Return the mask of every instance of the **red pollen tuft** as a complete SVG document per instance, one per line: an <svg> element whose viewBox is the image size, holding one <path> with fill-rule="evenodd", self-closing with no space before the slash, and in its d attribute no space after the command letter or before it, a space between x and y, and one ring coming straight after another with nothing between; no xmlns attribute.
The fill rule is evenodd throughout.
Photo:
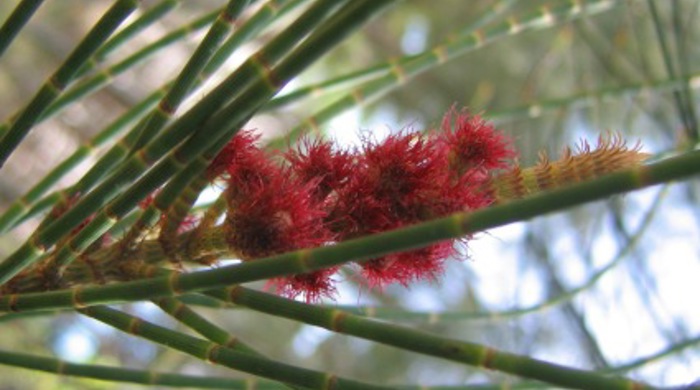
<svg viewBox="0 0 700 390"><path fill-rule="evenodd" d="M278 294L294 300L297 296L303 296L307 303L314 303L318 302L324 297L328 297L332 298L337 292L332 277L337 271L337 266L308 273L293 275L288 277L274 278L268 282L268 286L272 286Z"/></svg>
<svg viewBox="0 0 700 390"><path fill-rule="evenodd" d="M381 287L386 284L397 283L407 286L413 282L421 280L435 280L443 273L445 261L455 252L452 241L446 241L413 251L390 254L381 258L371 260L362 264L362 274L368 281L370 287Z"/></svg>
<svg viewBox="0 0 700 390"><path fill-rule="evenodd" d="M489 171L496 169L505 169L511 165L511 161L515 155L511 140L496 130L493 126L478 116L470 116L466 113L457 111L453 108L443 117L441 140L449 151L449 158L450 168L460 175L472 169L477 169Z"/></svg>
<svg viewBox="0 0 700 390"><path fill-rule="evenodd" d="M315 182L315 187L312 195L318 200L323 201L331 192L339 190L345 184L352 173L354 156L350 152L334 150L333 145L321 140L313 140L305 138L297 144L297 149L287 152L284 156L289 163L292 170L303 183Z"/></svg>
<svg viewBox="0 0 700 390"><path fill-rule="evenodd" d="M249 132L241 132L227 145L212 163L208 171L211 176L225 175L229 183L226 191L229 207L225 224L229 246L245 261L304 248L309 248L408 226L454 213L485 207L492 203L492 196L483 190L496 171L510 168L515 153L510 140L479 117L452 109L445 115L442 125L443 132L426 134L404 132L392 135L379 142L367 139L358 151L337 150L329 141L303 139L295 149L282 155L287 164L283 167L255 145L258 138ZM361 263L362 273L372 287L379 287L391 283L407 284L420 280L434 280L443 272L445 261L454 255L455 239L408 252L390 254ZM279 294L292 298L303 296L310 303L335 293L333 276L337 268L323 270L272 279L269 283Z"/></svg>

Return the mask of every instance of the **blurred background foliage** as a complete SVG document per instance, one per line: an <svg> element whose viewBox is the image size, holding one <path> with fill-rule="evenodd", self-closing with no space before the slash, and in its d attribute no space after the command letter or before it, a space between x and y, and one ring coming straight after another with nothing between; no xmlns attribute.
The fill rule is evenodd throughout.
<svg viewBox="0 0 700 390"><path fill-rule="evenodd" d="M627 376L660 385L681 385L697 381L700 370L700 313L697 309L700 268L698 185L693 181L663 188L658 187L476 235L463 250L468 260L452 261L446 275L436 282L376 291L359 284L349 271L335 304L376 307L376 315L434 332L568 365L603 370L622 369ZM619 0L605 12L553 27L513 34L426 71L373 102L353 109L321 127L340 142L348 142L361 133L435 128L450 105L464 106L492 121L515 140L523 166L531 165L543 149L553 156L582 139L594 144L599 134L609 131L623 135L631 145L639 141L647 153L666 153L695 146L698 127L682 117L695 118L700 57L697 0ZM242 309L200 309L201 313L272 357L298 365L388 385L450 385L519 383L519 379L429 358ZM35 129L8 162L0 179L0 211L22 194L65 157L121 113L177 74L202 37L202 30L176 42ZM288 86L285 91L431 48L455 33L469 28L485 14L503 7L489 24L534 13L542 6L558 5L560 1L518 1L410 0L399 3L363 28ZM2 349L57 355L71 360L186 373L246 377L134 339L74 313L0 323ZM111 2L104 0L61 0L45 3L0 61L0 117L6 118L22 107ZM110 64L197 17L226 4L223 0L186 1L109 58ZM76 379L0 366L0 389L54 388L115 389L139 386ZM278 136L347 91L341 87L337 92L257 115L248 125L271 137ZM0 241L0 251L7 255L38 225L31 219ZM151 305L127 306L148 319L187 331ZM95 160L93 156L64 178L58 186L72 184ZM260 43L252 42L231 59L225 75ZM18 1L1 1L0 19L4 20ZM663 57L662 40L668 45L671 72ZM265 31L261 42L275 33ZM144 1L144 10L157 2ZM556 301L535 311L539 304ZM651 6L658 10L656 23Z"/></svg>

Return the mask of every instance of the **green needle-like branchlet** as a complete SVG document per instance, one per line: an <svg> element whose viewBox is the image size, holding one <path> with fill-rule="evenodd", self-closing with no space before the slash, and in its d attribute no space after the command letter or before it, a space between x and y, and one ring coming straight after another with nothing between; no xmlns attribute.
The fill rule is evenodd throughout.
<svg viewBox="0 0 700 390"><path fill-rule="evenodd" d="M271 110L301 100L301 99L331 91L336 87L346 84L358 83L368 78L380 76L391 72L396 65L400 65L419 57L424 56L431 56L434 49L431 49L422 53L406 56L401 58L396 61L376 65L326 80L321 82L302 87L271 100L264 107L265 110ZM515 2L515 0L502 0L490 8L479 19L472 23L466 28L459 32L459 35L468 35L495 19L501 14L510 8Z"/></svg>
<svg viewBox="0 0 700 390"><path fill-rule="evenodd" d="M284 385L262 379L236 379L208 376L195 376L152 371L147 371L111 366L73 363L57 359L38 356L28 354L4 351L0 351L0 364L51 373L63 376L70 376L103 380L113 382L120 382L133 383L146 386L161 386L212 389L239 389L243 390L252 388L263 389L285 389Z"/></svg>
<svg viewBox="0 0 700 390"><path fill-rule="evenodd" d="M412 78L439 65L472 51L513 35L528 31L552 27L561 23L607 10L615 4L609 0L587 1L583 7L578 1L565 2L555 7L545 7L537 12L519 19L511 18L504 22L476 30L469 29L455 36L450 37L441 43L420 54L411 56L383 65L373 67L329 81L325 84L314 85L280 98L281 102L270 101L273 107L283 103L287 103L321 89L326 85L346 82L353 79L363 79L376 73L381 73L365 81L344 95L304 120L297 126L291 129L288 134L270 143L271 148L280 149L289 143L289 139L296 139L307 129L317 129L323 124L350 108L369 103L405 83Z"/></svg>
<svg viewBox="0 0 700 390"><path fill-rule="evenodd" d="M588 291L620 264L636 247L650 226L653 219L662 203L666 188L657 196L653 204L645 214L642 222L635 232L630 236L629 241L614 257L610 262L596 271L583 283L576 287L563 292L549 299L526 307L496 311L474 311L470 310L425 312L421 311L411 311L373 306L345 306L339 307L350 313L372 318L391 320L421 321L431 324L446 323L456 321L474 321L478 320L491 321L497 321L512 318L543 311L559 306L566 302L571 302L573 298L584 292Z"/></svg>
<svg viewBox="0 0 700 390"><path fill-rule="evenodd" d="M151 112L147 123L145 118L141 121L121 140L114 145L83 177L78 183L68 190L63 191L63 202L56 207L65 209L65 200L69 199L76 194L84 194L93 188L105 175L131 152L137 148L137 141L145 142L155 135L162 126L165 120L169 119L181 101L177 94L168 98L168 90L184 91L189 75L183 77L182 83L171 82L153 93L126 113L122 118L134 116L136 110L147 104L150 108L157 99L164 98L159 107L170 108L166 110L159 108ZM278 10L275 6L284 4L295 5L293 1L285 0L272 0L262 8L221 46L212 57L196 80L199 85L213 74L242 42L258 33L262 28L274 18L282 15L294 7L286 6ZM215 13L199 18L187 26L172 32L161 40L171 40L171 36L181 36L189 30L195 30L204 26L203 22L212 20L216 17ZM53 202L49 201L43 202L25 214L22 218L33 215L43 210ZM30 206L31 201L25 202L20 201L21 205L11 207L12 213L18 213ZM106 142L109 138L101 135L89 144L96 148ZM41 231L46 226L53 222L55 218L49 215L44 220L37 231ZM4 227L6 223L4 215L0 226ZM195 72L192 67L186 72L182 71L187 74ZM35 187L46 188L45 184L41 183ZM34 196L41 196L36 191L32 190ZM18 218L19 216L12 215L6 218ZM199 63L200 58L190 62ZM224 15L229 15L224 8ZM74 159L76 165L79 159ZM48 176L56 176L52 173ZM190 91L195 87L191 86Z"/></svg>
<svg viewBox="0 0 700 390"><path fill-rule="evenodd" d="M191 91L206 64L209 63L217 48L231 28L232 24L245 7L248 2L231 0L226 8L224 8L195 52L173 84L168 93L161 101L157 110L152 113L147 120L142 123L136 131L140 133L138 138L132 147L132 150L138 150L155 136L168 121ZM169 234L175 235L178 227L189 210L188 206L183 212L179 214L180 218L175 217L168 219L168 229L161 230L165 236L163 241L167 241ZM134 239L140 230L150 227L155 219L155 211L151 210L147 213L149 220L138 220L131 235ZM195 202L198 192L191 195L191 203ZM154 206L162 205L162 199L156 199ZM158 210L160 214L163 210Z"/></svg>
<svg viewBox="0 0 700 390"><path fill-rule="evenodd" d="M110 54L123 45L127 43L140 32L152 25L162 18L179 4L181 0L164 0L147 10L131 23L123 28L101 46L94 54L90 62L86 63L78 70L77 75L79 77L84 75L91 70L94 69L94 65L101 62Z"/></svg>
<svg viewBox="0 0 700 390"><path fill-rule="evenodd" d="M16 36L44 1L42 0L22 0L15 8L11 14L0 28L0 58Z"/></svg>
<svg viewBox="0 0 700 390"><path fill-rule="evenodd" d="M66 264L81 251L79 246L88 245L107 230L108 226L116 222L123 213L127 212L191 159L197 157L199 152L219 140L216 134L229 129L216 122L217 132L207 134L206 129L198 129L199 123L228 100L238 89L254 80L258 81L252 93L257 100L243 102L247 104L254 103L253 107L246 110L236 111L235 120L247 118L265 96L274 94L277 90L270 90L268 85L269 77L264 67L260 68L260 60L271 58L278 58L310 31L319 22L318 17L331 11L339 4L335 2L319 1L277 38L255 55L237 71L158 137L153 140L142 150L123 163L119 169L97 188L79 201L74 207L33 237L0 265L0 283L4 282L31 263L49 247L102 206L124 186L129 183L193 131L198 130L204 140L198 139L188 142L166 158L145 177L134 185L133 189L122 195L119 203L101 213L67 245L63 247L56 264ZM302 66L294 69L298 74L324 51L312 48L316 55L304 57L299 61L293 58L287 62L298 63ZM331 39L333 31L324 31L323 41L329 42L318 47L328 50L336 41ZM340 23L339 31L348 26ZM383 1L376 3L382 6L387 4ZM260 95L259 90L265 91L265 95ZM258 75L264 76L261 81Z"/></svg>
<svg viewBox="0 0 700 390"><path fill-rule="evenodd" d="M6 160L39 119L46 108L62 93L65 88L73 79L77 71L95 52L130 14L137 8L138 4L137 0L120 0L113 5L91 31L87 35L66 60L46 82L32 100L16 119L0 141L0 168L4 165Z"/></svg>
<svg viewBox="0 0 700 390"><path fill-rule="evenodd" d="M211 295L227 301L269 314L299 321L324 328L334 332L351 335L408 350L473 366L499 371L570 388L595 390L604 389L650 389L653 387L625 379L607 376L592 372L549 363L524 356L501 351L478 344L442 337L418 330L368 319L360 316L353 315L341 310L320 307L282 298L237 286L224 290L212 291Z"/></svg>
<svg viewBox="0 0 700 390"><path fill-rule="evenodd" d="M121 74L126 72L155 54L171 45L179 42L183 37L194 33L210 25L216 18L219 13L218 10L204 15L189 23L171 32L164 37L147 46L130 56L109 67L79 81L53 102L41 115L41 120L46 119L60 112L65 108L114 81L115 78Z"/></svg>
<svg viewBox="0 0 700 390"><path fill-rule="evenodd" d="M126 129L128 125L144 115L157 104L160 94L152 95L135 105L124 114L105 127L103 131L88 142L77 149L70 156L44 177L23 196L11 204L5 212L0 217L0 234L15 226L18 221L34 216L54 204L50 199L68 199L75 193L89 189L96 179L103 176L108 169L104 168L105 165L112 166L119 160L118 156L108 154L96 164L90 172L100 172L100 175L87 175L81 185L55 193L44 198L45 202L35 203L68 172L89 156L95 155L98 149L110 141Z"/></svg>
<svg viewBox="0 0 700 390"><path fill-rule="evenodd" d="M211 363L224 366L263 377L312 389L387 389L387 387L376 386L342 378L337 376L301 368L254 356L248 353L238 352L226 347L167 329L143 320L106 307L97 306L79 310L84 314L132 335L150 340L191 355Z"/></svg>
<svg viewBox="0 0 700 390"><path fill-rule="evenodd" d="M11 295L0 298L0 310L14 312L74 307L106 303L144 300L176 295L287 275L303 273L352 261L363 261L394 252L415 249L443 240L451 239L511 223L525 220L614 195L670 181L684 179L699 173L700 161L700 151L695 151L652 164L611 174L585 182L541 193L522 199L468 213L460 213L416 225L339 243L334 245L291 252L237 265L182 275L175 275L97 287L77 287L70 290Z"/></svg>
<svg viewBox="0 0 700 390"><path fill-rule="evenodd" d="M619 266L648 248L636 247L667 191L661 191L639 225L639 214L622 214L639 199L610 203L621 245L605 265L598 262L598 250L580 251L581 261L591 265L586 276L533 303L520 295L512 308L489 313L474 286L466 286L474 311L448 307L438 312L422 311L410 301L405 311L381 305L396 297L371 288L368 306L314 305L293 300L295 285L340 282L320 275L338 271L343 279L356 280L350 269L362 269L362 280L379 287L364 271L387 258L387 268L405 272L394 259L467 240L484 231L654 185L683 180L700 173L700 152L691 146L697 132L692 101L693 76L689 54L692 28L685 3L649 2L640 6L614 0L556 0L525 6L514 0L494 0L451 18L444 10L402 7L381 26L364 23L395 0L226 0L211 14L198 13L182 27L160 19L182 1L158 0L125 23L139 0L111 0L111 9L53 74L30 102L0 123L0 168L32 129L67 108L57 123L72 118L73 110L92 115L86 96L107 86L130 108L107 127L100 117L91 123L98 134L45 176L32 181L33 188L0 213L0 233L22 234L32 224L33 234L0 258L0 322L11 327L75 312L87 315L168 351L189 353L188 362L208 363L264 378L243 381L76 363L10 351L0 351L0 364L50 373L151 386L215 388L381 388L360 382L368 376L342 378L325 371L346 357L338 349L319 371L299 367L302 361L281 361L278 353L257 353L286 346L271 338L239 340L218 318L200 315L197 305L228 312L234 322L267 321L257 332L292 322L293 328L320 327L334 332L329 342L357 337L391 353L403 352L411 369L415 359L435 359L441 370L453 365L467 376L489 376L484 385L442 385L439 377L422 387L396 379L382 385L397 388L515 388L648 389L652 386L616 376L699 344L698 336L686 335L648 355L626 356L625 363L608 361L596 326L582 331L596 368L580 369L539 360L528 354L479 344L482 337L465 340L386 322L421 321L452 329L464 320L498 321L573 303L574 298L603 286L598 281L627 271ZM316 106L309 117L271 145L280 150L309 128L315 131L347 109L361 106L470 51L472 55L461 76L455 68L434 74L434 85L445 85L445 95L406 91L399 101L447 104L472 91L469 110L482 111L481 118L527 120L502 130L517 133L512 152L525 162L532 157L524 145L547 148L530 129L532 118L557 110L563 120L586 104L585 119L607 120L613 107L603 107L603 98L653 114L641 95L627 103L627 93L639 91L669 100L686 132L676 144L642 162L641 146L628 150L638 158L616 170L617 157L593 163L576 155L589 150L586 144L552 162L543 153L537 166L526 168L504 156L513 166L487 176L491 179L475 191L489 193L483 204L436 213L419 211L420 218L396 225L344 235L343 220L357 211L386 220L370 208L333 209L345 187L331 191L317 211L304 207L306 199L289 195L284 181L267 180L272 169L257 181L271 186L271 199L299 206L291 211L260 206L268 193L232 199L247 183L236 172L261 162L274 164L275 173L297 186L303 166L291 156L251 147L262 155L257 161L238 149L230 162L222 162L239 139L231 139L252 120L289 112L281 107L299 101L301 108ZM369 39L386 30L405 28L400 48L406 52L430 42L423 53L378 61L360 71L337 73L345 64L331 63L323 79L275 99L279 92L331 50L355 57L357 40L345 49L338 43L366 24ZM139 63L171 43L191 53L177 77L160 86L122 90L116 75L139 78ZM0 57L27 23L43 1L19 0L0 28ZM384 178L364 161L385 142L340 151L352 162L341 180L363 182L364 167L390 187L401 178ZM248 227L236 221L254 201L273 218L250 230L262 249L249 257L236 243ZM172 330L102 304L153 303L178 322ZM294 223L293 236L305 236L299 215L320 215L310 225L330 231L307 234L318 239L271 249L287 239L257 233ZM522 243L535 246L549 268L538 268L558 282L547 242L540 242L536 224L528 227ZM528 63L532 69L511 66L523 58L524 49L510 44L541 44L554 35L554 43L542 46L545 56ZM636 34L647 36L656 28L661 51L639 51ZM98 160L76 184L50 191L92 158ZM227 186L217 201L194 206L204 189ZM526 82L518 94L515 79L496 79L504 69L520 71ZM452 170L459 164L457 152L434 149ZM285 298L249 289L244 284L266 282ZM602 152L627 148L618 137L600 141ZM676 129L658 127L650 139L668 141ZM493 54L513 63L479 68ZM660 64L666 79L649 76L648 64ZM145 46L137 44L166 28L165 37ZM623 133L625 125L609 122L595 126ZM446 118L438 141L448 143L450 131ZM295 153L315 153L315 146L301 142ZM222 75L215 74L224 63L241 64ZM324 180L336 167L323 166L317 174ZM417 46L406 45L411 34L423 35ZM420 175L426 181L451 171ZM537 32L571 20L571 26ZM645 141L645 150L659 150L658 144ZM547 135L566 138L568 128ZM408 153L397 152L397 161L408 161ZM274 129L261 125L262 139ZM16 67L16 58L6 58L8 68ZM189 42L198 28L200 43ZM358 53L374 54L371 44ZM597 55L595 66L587 60L590 53ZM560 57L568 47L575 57ZM266 216L253 215L249 220L264 221ZM388 370L377 377L395 378ZM495 41L510 49L495 50ZM363 194L359 184L350 194ZM304 292L311 303L319 298ZM43 220L28 220L42 213Z"/></svg>

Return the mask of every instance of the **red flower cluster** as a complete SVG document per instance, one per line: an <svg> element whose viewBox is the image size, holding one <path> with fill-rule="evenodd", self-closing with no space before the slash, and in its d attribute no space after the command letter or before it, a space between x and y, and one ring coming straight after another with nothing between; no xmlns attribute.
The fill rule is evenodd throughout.
<svg viewBox="0 0 700 390"><path fill-rule="evenodd" d="M451 110L443 119L442 131L423 134L405 132L391 136L380 142L366 140L362 148L353 151L339 150L332 144L319 140L303 140L297 148L283 155L283 164L275 163L269 155L255 146L256 137L249 132L240 132L213 162L209 171L214 176L225 171L229 182L227 190L229 206L226 222L229 245L245 261L306 247L312 247L402 227L457 212L486 206L493 201L486 192L480 191L495 171L508 168L515 154L509 140L480 118ZM454 242L444 242L414 251L392 254L360 264L363 275L372 287L398 282L405 285L419 279L433 279L443 271L445 260L454 254ZM333 294L334 288L332 277L336 268L272 280L279 293L289 297L304 295L309 302Z"/></svg>

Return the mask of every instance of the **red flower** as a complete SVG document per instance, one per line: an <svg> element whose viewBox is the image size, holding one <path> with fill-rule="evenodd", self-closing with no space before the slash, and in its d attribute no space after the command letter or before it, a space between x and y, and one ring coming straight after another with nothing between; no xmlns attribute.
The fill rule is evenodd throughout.
<svg viewBox="0 0 700 390"><path fill-rule="evenodd" d="M392 254L364 263L362 267L362 273L369 283L370 287L381 287L386 284L395 283L399 283L405 286L412 282L419 280L434 280L443 273L445 261L456 253L452 241L446 241L416 250Z"/></svg>
<svg viewBox="0 0 700 390"><path fill-rule="evenodd" d="M245 260L254 259L297 249L321 245L331 238L324 226L322 219L326 214L311 197L309 188L294 181L287 173L280 170L274 176L266 178L265 183L233 184L247 189L246 196L242 197L237 190L229 198L229 211L227 215L227 225L230 230L229 245Z"/></svg>
<svg viewBox="0 0 700 390"><path fill-rule="evenodd" d="M208 174L215 177L225 172L230 183L227 191L229 206L226 223L229 246L246 261L303 248L320 246L329 243L399 228L462 211L484 207L492 202L490 195L482 190L494 172L508 167L514 154L510 140L480 118L457 112L453 108L444 116L441 134L402 133L390 136L381 142L366 141L359 152L337 151L329 142L305 139L298 148L283 155L288 164L285 169L273 162L267 154L254 145L257 137L246 131L234 137L209 168ZM434 279L444 270L444 261L454 254L454 241L447 241L416 250L388 255L361 263L362 273L373 287L389 283L407 284L420 279ZM310 273L272 279L269 284L274 286L278 293L293 298L303 294L308 302L335 293L332 277L337 267Z"/></svg>
<svg viewBox="0 0 700 390"><path fill-rule="evenodd" d="M208 178L212 180L221 175L226 175L230 183L237 186L244 186L259 182L264 181L266 176L272 175L276 167L265 153L254 144L261 137L248 130L242 130L235 135L229 142L219 153L210 164L206 172Z"/></svg>
<svg viewBox="0 0 700 390"><path fill-rule="evenodd" d="M463 203L449 204L458 198L447 193L455 187L447 166L446 149L432 139L416 134L391 135L381 143L368 143L364 145L363 153L359 158L352 176L347 185L340 189L333 214L339 221L335 228L343 239L390 230L440 216L461 209ZM419 278L432 278L442 270L442 263L449 254L444 250L452 247L449 243L436 245L416 251L394 254L371 260L362 264L363 274L373 286L396 282L404 284Z"/></svg>
<svg viewBox="0 0 700 390"><path fill-rule="evenodd" d="M331 192L336 191L346 183L352 172L354 156L350 152L334 150L331 144L322 140L312 140L305 137L298 145L296 150L289 151L284 156L289 163L292 170L303 183L315 182L313 196L320 201L324 200Z"/></svg>
<svg viewBox="0 0 700 390"><path fill-rule="evenodd" d="M477 116L470 116L463 112L458 112L453 108L443 117L441 140L449 151L448 157L451 170L461 175L472 169L478 169L486 171L507 168L515 154L510 140L497 130L489 123ZM454 120L454 129L451 125Z"/></svg>
<svg viewBox="0 0 700 390"><path fill-rule="evenodd" d="M303 183L287 170L273 164L263 151L253 147L246 141L233 146L231 153L234 157L226 169L229 176L229 186L227 190L229 209L226 219L226 225L229 247L245 261L256 259L303 248L320 246L332 240L332 236L322 221L326 214L322 206L313 196L314 183ZM335 268L304 274L273 279L270 283L275 286L277 292L291 298L304 294L307 301L316 301L322 296L330 296L335 292L330 277L335 272ZM243 147L243 151L237 153L236 147Z"/></svg>
<svg viewBox="0 0 700 390"><path fill-rule="evenodd" d="M319 302L323 297L333 297L337 291L334 284L335 282L331 276L337 272L338 267L333 267L313 272L272 279L268 282L268 286L273 286L277 294L293 299L299 296L304 296L306 303Z"/></svg>
<svg viewBox="0 0 700 390"><path fill-rule="evenodd" d="M430 203L442 190L442 185L449 181L449 174L446 170L445 157L442 149L436 147L435 143L414 134L391 135L381 143L366 144L348 184L339 191L337 205L333 213L344 220L344 229L343 233L345 237L382 231L396 227L397 222L417 222L431 217Z"/></svg>

